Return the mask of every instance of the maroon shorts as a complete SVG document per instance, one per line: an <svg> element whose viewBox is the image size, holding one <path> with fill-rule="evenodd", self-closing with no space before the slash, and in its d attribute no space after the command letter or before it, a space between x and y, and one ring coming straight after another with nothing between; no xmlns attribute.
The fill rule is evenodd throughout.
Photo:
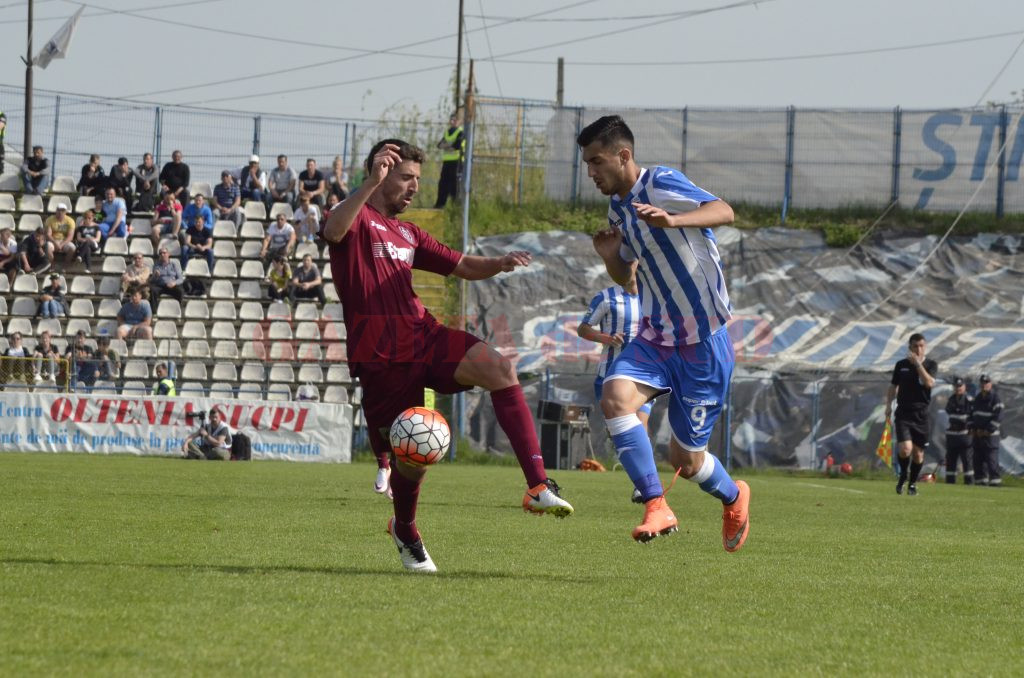
<svg viewBox="0 0 1024 678"><path fill-rule="evenodd" d="M409 407L422 406L424 402L424 388L430 388L439 393L450 394L468 390L474 387L460 384L453 378L457 367L471 348L482 340L468 333L436 324L428 329L424 344L432 349L423 359L415 362L361 363L353 366L353 373L359 378L363 393L362 405L371 445L375 455L392 451L387 435L396 416Z"/></svg>

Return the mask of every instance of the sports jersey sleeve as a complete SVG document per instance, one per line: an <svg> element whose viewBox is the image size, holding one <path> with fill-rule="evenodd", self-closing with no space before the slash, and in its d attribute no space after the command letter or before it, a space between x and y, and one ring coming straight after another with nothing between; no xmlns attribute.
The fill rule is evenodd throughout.
<svg viewBox="0 0 1024 678"><path fill-rule="evenodd" d="M413 262L413 268L428 271L444 276L450 275L455 269L462 257L462 253L454 250L438 241L429 234L413 224L406 223L406 227L411 226L417 230L418 242Z"/></svg>
<svg viewBox="0 0 1024 678"><path fill-rule="evenodd" d="M716 196L695 185L692 181L681 172L676 169L658 166L651 170L653 174L651 185L650 198L653 205L661 208L671 214L684 213L694 210L704 203L719 200Z"/></svg>
<svg viewBox="0 0 1024 678"><path fill-rule="evenodd" d="M608 312L608 306L603 294L598 294L590 302L588 309L580 323L592 326L599 326L601 321Z"/></svg>

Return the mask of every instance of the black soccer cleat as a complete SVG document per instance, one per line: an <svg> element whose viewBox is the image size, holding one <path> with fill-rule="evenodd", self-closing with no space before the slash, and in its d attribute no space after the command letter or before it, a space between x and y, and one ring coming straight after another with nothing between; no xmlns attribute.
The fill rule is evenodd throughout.
<svg viewBox="0 0 1024 678"><path fill-rule="evenodd" d="M902 481L899 481L896 487L896 493L899 495L903 495L904 481L900 480Z"/></svg>
<svg viewBox="0 0 1024 678"><path fill-rule="evenodd" d="M916 496L917 494L917 489L916 484L910 484L908 487L908 496Z"/></svg>

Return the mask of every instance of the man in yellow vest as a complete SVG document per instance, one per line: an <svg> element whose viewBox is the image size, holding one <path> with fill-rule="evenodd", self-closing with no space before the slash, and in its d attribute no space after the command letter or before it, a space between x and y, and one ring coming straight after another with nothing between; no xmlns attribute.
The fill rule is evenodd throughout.
<svg viewBox="0 0 1024 678"><path fill-rule="evenodd" d="M442 166L438 186L438 193L436 202L434 207L438 209L443 208L449 197L454 200L457 196L459 171L463 156L465 141L465 135L457 113L452 114L449 121L449 127L437 145L442 151Z"/></svg>
<svg viewBox="0 0 1024 678"><path fill-rule="evenodd" d="M172 396L176 396L176 390L174 382L168 375L168 368L166 363L162 362L156 365L155 370L157 381L153 386L152 391L152 395Z"/></svg>

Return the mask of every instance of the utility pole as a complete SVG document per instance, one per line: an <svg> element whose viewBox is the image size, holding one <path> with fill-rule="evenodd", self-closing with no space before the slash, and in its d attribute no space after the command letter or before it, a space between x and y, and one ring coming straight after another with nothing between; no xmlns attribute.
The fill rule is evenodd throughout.
<svg viewBox="0 0 1024 678"><path fill-rule="evenodd" d="M463 20L464 0L459 0L458 28L457 32L458 38L456 76L454 86L454 106L453 111L459 111L462 53L463 31Z"/></svg>
<svg viewBox="0 0 1024 678"><path fill-rule="evenodd" d="M33 27L33 0L28 0L27 49L27 55L25 59L26 68L25 83L24 126L23 155L23 163L31 156L32 136L32 107L33 85L32 49Z"/></svg>
<svg viewBox="0 0 1024 678"><path fill-rule="evenodd" d="M557 60L557 76L556 99L556 104L558 108L563 107L564 99L564 58L560 56Z"/></svg>

